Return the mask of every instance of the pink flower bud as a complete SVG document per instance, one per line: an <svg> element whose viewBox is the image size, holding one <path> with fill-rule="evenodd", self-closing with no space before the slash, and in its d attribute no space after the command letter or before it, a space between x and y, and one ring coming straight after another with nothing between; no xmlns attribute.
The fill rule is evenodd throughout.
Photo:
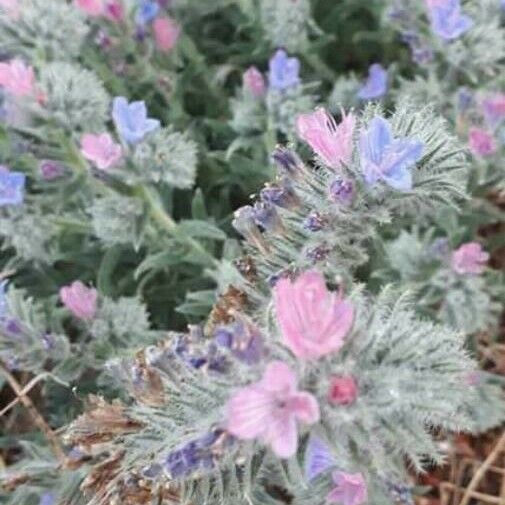
<svg viewBox="0 0 505 505"><path fill-rule="evenodd" d="M484 129L474 127L470 129L469 136L469 147L471 152L476 156L482 157L486 157L490 156L496 152L497 146L494 137Z"/></svg>
<svg viewBox="0 0 505 505"><path fill-rule="evenodd" d="M358 394L358 388L355 379L351 376L332 376L328 393L328 400L331 404L342 405L348 405L354 403Z"/></svg>
<svg viewBox="0 0 505 505"><path fill-rule="evenodd" d="M65 307L71 311L77 318L84 320L92 320L96 314L97 306L97 293L96 289L86 287L81 281L75 281L69 286L65 286L60 289L60 298Z"/></svg>
<svg viewBox="0 0 505 505"><path fill-rule="evenodd" d="M169 17L157 17L154 21L152 25L157 49L162 52L170 52L175 46L180 35L181 30L176 21Z"/></svg>
<svg viewBox="0 0 505 505"><path fill-rule="evenodd" d="M266 87L264 79L262 74L256 67L252 66L253 67L249 67L243 75L243 85L244 89L251 93L255 98L260 98L265 95L266 91Z"/></svg>
<svg viewBox="0 0 505 505"><path fill-rule="evenodd" d="M458 249L452 253L451 260L451 266L452 270L461 275L468 274L478 274L482 273L489 258L489 254L483 250L481 245L475 241L461 245Z"/></svg>

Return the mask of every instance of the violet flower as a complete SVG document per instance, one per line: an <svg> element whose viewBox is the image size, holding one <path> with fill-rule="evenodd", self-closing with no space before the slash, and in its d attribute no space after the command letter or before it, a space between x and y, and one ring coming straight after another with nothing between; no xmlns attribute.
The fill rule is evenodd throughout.
<svg viewBox="0 0 505 505"><path fill-rule="evenodd" d="M139 0L137 10L135 16L135 21L139 26L144 26L150 23L155 19L161 9L157 1L151 0Z"/></svg>
<svg viewBox="0 0 505 505"><path fill-rule="evenodd" d="M370 186L374 185L377 181L382 180L387 184L395 189L402 191L408 191L412 189L412 179L411 170L420 159L424 146L422 142L412 138L406 138L394 139L392 129L388 121L380 116L375 116L370 122L368 128L361 133L360 144L361 166L365 181Z"/></svg>
<svg viewBox="0 0 505 505"><path fill-rule="evenodd" d="M376 63L371 65L369 68L369 72L368 77L365 83L358 93L358 97L363 100L370 100L382 97L387 91L387 87L388 73L381 65Z"/></svg>
<svg viewBox="0 0 505 505"><path fill-rule="evenodd" d="M0 166L0 207L10 205L20 205L24 200L24 193L26 178L25 174L18 172L12 172L7 169L7 167Z"/></svg>
<svg viewBox="0 0 505 505"><path fill-rule="evenodd" d="M474 23L470 17L461 13L461 9L460 0L427 0L427 6L433 32L446 41L450 41L458 38L472 27Z"/></svg>
<svg viewBox="0 0 505 505"><path fill-rule="evenodd" d="M295 57L289 57L284 49L278 49L270 60L269 65L269 72L268 76L270 88L281 91L284 91L288 89L299 85L300 81L299 73L300 69L300 61Z"/></svg>
<svg viewBox="0 0 505 505"><path fill-rule="evenodd" d="M117 130L124 142L131 144L136 144L142 140L148 133L152 132L160 127L160 122L156 119L148 118L145 104L142 100L129 103L125 97L115 97L113 101L113 107L112 116Z"/></svg>

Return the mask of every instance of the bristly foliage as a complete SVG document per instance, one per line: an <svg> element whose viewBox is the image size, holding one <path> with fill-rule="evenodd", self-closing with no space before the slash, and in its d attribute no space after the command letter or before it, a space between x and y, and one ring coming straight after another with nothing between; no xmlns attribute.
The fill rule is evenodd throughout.
<svg viewBox="0 0 505 505"><path fill-rule="evenodd" d="M31 60L69 60L77 57L89 29L80 13L72 6L61 0L19 0L19 15L13 18L3 13L0 17L0 44L6 53L22 55Z"/></svg>
<svg viewBox="0 0 505 505"><path fill-rule="evenodd" d="M43 108L43 113L48 115L53 121L72 132L102 132L109 112L110 99L101 82L93 73L77 65L55 62L44 66L40 73L40 86L45 98Z"/></svg>
<svg viewBox="0 0 505 505"><path fill-rule="evenodd" d="M385 492L376 474L402 477L402 456L407 456L419 469L426 458L440 459L436 444L432 443L430 426L438 426L457 431L467 426L470 421L465 415L466 405L472 401L463 378L472 366L463 350L460 336L444 327L417 320L411 310L411 301L389 287L377 298L366 299L358 290L351 297L356 308L356 325L342 352L317 363L307 364L300 379L303 389L311 388L324 406L330 374L352 374L359 379L360 397L354 405L345 409L323 408L321 415L325 422L315 428L315 433L324 440L338 457L338 468L365 470L372 487L381 497ZM234 442L217 457L215 469L183 479L170 479L161 468L156 473L152 467L160 465L169 453L211 429L223 425L223 404L234 389L258 377L258 371L226 357L228 368L222 373L195 369L177 357L177 347L184 336L174 335L163 344L148 349L134 363L126 363L118 379L128 385L137 403L125 409L117 436L108 450L112 454L122 450L120 466L108 482L103 482L89 504L110 503L125 490L126 483L145 478L163 486L176 486L182 503L206 503L220 505L235 503L279 503L271 491L286 488L297 504L308 492L308 484L303 477L303 452L284 464L259 446ZM109 439L108 430L119 424L102 423L95 429L85 416L69 428L66 437L70 444L84 443L83 437L97 437L97 443ZM266 344L272 357L288 359L291 366L297 367L296 360L289 358L280 344L276 327L270 324L261 331L270 336ZM326 486L310 486L313 503L324 503ZM268 322L269 301L267 297L255 315L259 321ZM356 452L352 448L363 445L374 450ZM132 421L142 427L128 434Z"/></svg>
<svg viewBox="0 0 505 505"><path fill-rule="evenodd" d="M264 366L262 358L255 366L242 364L237 355L220 348L216 335L223 323L240 324L263 341L264 353L270 360L281 359L297 372L301 390L310 391L319 402L321 420L309 433L322 439L338 459L331 465L345 471L359 470L366 480L371 499L386 500L388 479L404 480L404 457L420 471L427 460L442 461L442 455L431 437L433 427L456 431L467 428L474 422L469 414L478 394L469 395L466 378L474 366L466 353L461 335L448 327L417 319L412 309L412 297L389 286L376 297L366 295L357 287L351 296L356 321L343 349L318 361L301 363L283 347L272 304L271 288L283 277L296 277L313 266L327 274L327 279L344 278L350 284L354 267L365 261L368 243L376 235L379 224L391 221L393 215L410 217L428 201L425 195L431 190L433 198L452 205L462 196L461 185L464 159L453 138L445 132L443 122L431 121L428 133L427 111L409 114L406 107L389 117L395 137L422 138L424 149L410 192L399 192L382 185L375 189L364 185L357 140L349 138L355 152L341 177L352 178L354 191L351 201L331 200L330 185L336 174L319 162L315 167L306 166L294 152L279 148L274 155L280 171L279 180L264 188L256 205L238 210L234 224L248 241L247 257L236 265L243 276L234 287L245 296L238 305L230 300L237 295L229 291L221 299L230 312L215 310L204 330L193 326L188 334L171 335L164 343L146 349L132 361L117 362L110 370L117 382L124 385L135 403L125 408L124 423L135 422L143 426L132 434L121 431L106 452L114 458L115 472L96 490L89 504L102 505L123 497L126 482L138 482L145 478L167 489L175 486L183 504L281 503L273 490L282 488L295 502L306 503L309 483L303 474L306 431L302 431L300 452L285 462L259 445L237 441L226 430L226 403L236 390L259 379ZM354 377L360 394L353 404L339 409L326 403L333 376ZM93 429L81 419L68 428L67 443L78 444L84 428L93 437ZM329 482L324 478L309 491L313 503L325 503ZM358 120L358 130L364 131L381 110L371 105ZM204 464L183 455L194 447L212 452ZM171 462L180 452L189 469L179 471ZM454 182L444 185L444 197L440 197L441 180L451 181L451 168L455 173ZM429 217L435 204L430 204L425 214ZM315 216L307 227L307 216ZM357 447L374 449L355 451ZM422 189L417 199L418 183Z"/></svg>

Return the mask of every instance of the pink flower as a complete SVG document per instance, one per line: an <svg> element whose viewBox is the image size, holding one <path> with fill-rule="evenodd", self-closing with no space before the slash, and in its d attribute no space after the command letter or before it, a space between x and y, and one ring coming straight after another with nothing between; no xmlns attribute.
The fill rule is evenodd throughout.
<svg viewBox="0 0 505 505"><path fill-rule="evenodd" d="M355 119L353 114L343 115L342 122L338 125L333 117L323 108L319 108L315 112L301 115L297 118L297 132L300 138L307 142L325 164L334 169L339 168L342 164L346 164L350 161L353 149L353 134L355 123Z"/></svg>
<svg viewBox="0 0 505 505"><path fill-rule="evenodd" d="M286 278L279 279L274 290L274 299L277 318L282 334L284 344L298 357L304 359L319 358L329 353L337 351L343 346L344 338L350 330L353 324L354 310L351 304L336 293L328 291L324 278L319 272L313 270L304 273L294 282Z"/></svg>
<svg viewBox="0 0 505 505"><path fill-rule="evenodd" d="M15 96L28 96L34 94L35 77L33 68L24 64L25 63L20 60L15 59L7 63L0 63L0 86L4 87L9 93Z"/></svg>
<svg viewBox="0 0 505 505"><path fill-rule="evenodd" d="M477 127L470 128L469 137L469 147L471 152L476 156L487 157L495 153L497 149L496 143L493 136L485 130Z"/></svg>
<svg viewBox="0 0 505 505"><path fill-rule="evenodd" d="M331 378L328 394L328 401L333 404L342 405L348 405L354 403L358 394L358 388L355 379L351 376L335 376Z"/></svg>
<svg viewBox="0 0 505 505"><path fill-rule="evenodd" d="M105 12L103 0L75 0L77 7L82 11L89 16L94 17L98 17L104 15Z"/></svg>
<svg viewBox="0 0 505 505"><path fill-rule="evenodd" d="M230 433L240 439L248 440L259 439L264 443L270 445L274 453L281 458L289 458L295 454L298 446L297 423L302 422L308 424L316 423L319 419L320 414L318 405L314 396L309 393L298 391L296 378L294 372L284 363L277 360L268 364L262 379L258 382L240 390L232 396L227 405L227 427Z"/></svg>
<svg viewBox="0 0 505 505"><path fill-rule="evenodd" d="M69 286L65 286L60 289L60 299L67 309L68 309L77 317L84 320L90 320L94 318L97 308L97 293L96 289L86 287L81 281L75 281Z"/></svg>
<svg viewBox="0 0 505 505"><path fill-rule="evenodd" d="M12 20L16 20L19 16L21 12L20 9L19 0L0 0L0 10L3 10Z"/></svg>
<svg viewBox="0 0 505 505"><path fill-rule="evenodd" d="M460 246L457 250L452 253L451 260L451 266L452 270L459 274L478 274L482 273L486 263L489 259L489 254L483 250L481 245L476 242L470 242Z"/></svg>
<svg viewBox="0 0 505 505"><path fill-rule="evenodd" d="M178 25L176 21L169 17L159 17L154 20L152 25L157 49L162 52L168 52L172 50L176 44L181 32L180 26Z"/></svg>
<svg viewBox="0 0 505 505"><path fill-rule="evenodd" d="M81 140L81 152L85 158L93 162L99 169L104 170L112 168L118 164L122 155L122 150L120 145L114 142L110 134L106 133L103 133L98 135L92 134L84 134Z"/></svg>
<svg viewBox="0 0 505 505"><path fill-rule="evenodd" d="M255 67L251 66L244 72L243 77L243 85L244 89L251 93L252 96L256 98L260 98L265 95L266 89L265 81L263 76L261 72Z"/></svg>
<svg viewBox="0 0 505 505"><path fill-rule="evenodd" d="M481 105L484 116L488 125L493 128L497 126L505 117L505 94L495 94L484 99Z"/></svg>
<svg viewBox="0 0 505 505"><path fill-rule="evenodd" d="M340 471L335 471L332 475L332 479L336 486L328 495L327 500L331 503L337 503L340 505L359 505L367 501L368 497L366 483L361 473L351 474Z"/></svg>
<svg viewBox="0 0 505 505"><path fill-rule="evenodd" d="M121 0L106 0L104 8L104 13L107 18L111 21L116 22L121 22L125 16L124 7Z"/></svg>

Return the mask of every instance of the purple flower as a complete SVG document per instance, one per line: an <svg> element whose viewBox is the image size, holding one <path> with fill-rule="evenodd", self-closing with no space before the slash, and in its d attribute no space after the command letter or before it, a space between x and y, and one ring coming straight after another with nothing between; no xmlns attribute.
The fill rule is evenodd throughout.
<svg viewBox="0 0 505 505"><path fill-rule="evenodd" d="M139 4L138 9L135 16L135 22L139 25L143 26L148 24L154 20L160 11L160 7L158 2L150 0L140 0Z"/></svg>
<svg viewBox="0 0 505 505"><path fill-rule="evenodd" d="M282 175L287 175L294 178L299 174L301 167L303 167L303 163L295 152L287 148L280 146L278 146L274 151L271 156L272 159L276 165Z"/></svg>
<svg viewBox="0 0 505 505"><path fill-rule="evenodd" d="M282 221L274 205L270 203L266 202L256 202L253 208L254 214L254 219L256 224L266 231L277 232L282 232L283 228Z"/></svg>
<svg viewBox="0 0 505 505"><path fill-rule="evenodd" d="M136 144L142 140L146 134L151 132L159 128L160 124L159 120L148 118L145 104L143 101L139 101L128 103L127 99L123 97L115 97L113 101L113 107L112 116L117 130L124 142L131 144Z"/></svg>
<svg viewBox="0 0 505 505"><path fill-rule="evenodd" d="M39 165L39 171L45 181L51 181L62 176L65 170L62 164L56 161L52 160L42 160Z"/></svg>
<svg viewBox="0 0 505 505"><path fill-rule="evenodd" d="M305 477L309 482L328 470L336 464L336 460L325 443L321 439L316 436L312 435L308 442L305 454Z"/></svg>
<svg viewBox="0 0 505 505"><path fill-rule="evenodd" d="M346 206L350 205L354 199L355 191L354 185L353 181L349 180L345 180L339 177L331 183L329 190L329 196L332 201L340 204Z"/></svg>
<svg viewBox="0 0 505 505"><path fill-rule="evenodd" d="M5 167L0 167L0 206L13 205L18 205L22 203L24 199L24 191L26 178L25 174L18 172L11 172Z"/></svg>
<svg viewBox="0 0 505 505"><path fill-rule="evenodd" d="M163 464L164 469L172 479L177 479L191 474L200 469L208 470L214 467L216 458L225 443L229 440L229 436L221 430L214 430L195 440L189 442L168 454Z"/></svg>
<svg viewBox="0 0 505 505"><path fill-rule="evenodd" d="M324 228L327 223L327 219L322 215L318 212L312 212L303 222L304 227L310 231L314 232L319 231Z"/></svg>
<svg viewBox="0 0 505 505"><path fill-rule="evenodd" d="M450 247L448 239L444 237L439 237L430 244L428 248L428 255L438 260L442 260L448 256L450 252Z"/></svg>
<svg viewBox="0 0 505 505"><path fill-rule="evenodd" d="M6 289L8 282L7 280L4 280L0 282L0 318L4 318L6 316L8 307L8 303L6 297Z"/></svg>
<svg viewBox="0 0 505 505"><path fill-rule="evenodd" d="M376 63L371 65L369 68L369 74L365 83L358 93L358 98L365 100L369 100L381 97L387 92L387 85L388 75L386 70L381 65Z"/></svg>
<svg viewBox="0 0 505 505"><path fill-rule="evenodd" d="M56 502L56 498L55 494L51 492L47 492L42 495L39 502L39 505L55 505Z"/></svg>
<svg viewBox="0 0 505 505"><path fill-rule="evenodd" d="M270 88L282 91L295 86L299 85L300 81L299 75L300 65L298 58L294 57L289 57L284 49L278 49L270 60L269 65L269 76L268 74Z"/></svg>
<svg viewBox="0 0 505 505"><path fill-rule="evenodd" d="M468 16L461 13L461 9L460 0L427 0L429 15L433 32L446 41L450 41L458 38L473 26L473 20Z"/></svg>
<svg viewBox="0 0 505 505"><path fill-rule="evenodd" d="M486 97L482 102L481 106L483 114L487 123L491 128L495 128L502 122L505 117L505 94L499 93Z"/></svg>
<svg viewBox="0 0 505 505"><path fill-rule="evenodd" d="M220 346L229 349L236 358L247 364L253 364L259 361L263 354L262 337L258 330L253 326L242 321L237 321L229 325L217 328L214 334L215 342Z"/></svg>
<svg viewBox="0 0 505 505"><path fill-rule="evenodd" d="M457 108L460 113L465 113L471 106L473 102L473 96L470 90L466 87L459 87L457 95Z"/></svg>
<svg viewBox="0 0 505 505"><path fill-rule="evenodd" d="M410 138L394 139L389 121L379 116L375 116L370 122L368 129L361 133L360 142L360 148L361 166L366 184L370 186L381 180L395 189L402 191L409 191L412 187L412 176L410 170L421 157L424 145L420 141Z"/></svg>
<svg viewBox="0 0 505 505"><path fill-rule="evenodd" d="M269 203L287 209L292 209L298 206L300 202L289 180L283 179L277 184L268 184L261 190L260 195L263 202Z"/></svg>

